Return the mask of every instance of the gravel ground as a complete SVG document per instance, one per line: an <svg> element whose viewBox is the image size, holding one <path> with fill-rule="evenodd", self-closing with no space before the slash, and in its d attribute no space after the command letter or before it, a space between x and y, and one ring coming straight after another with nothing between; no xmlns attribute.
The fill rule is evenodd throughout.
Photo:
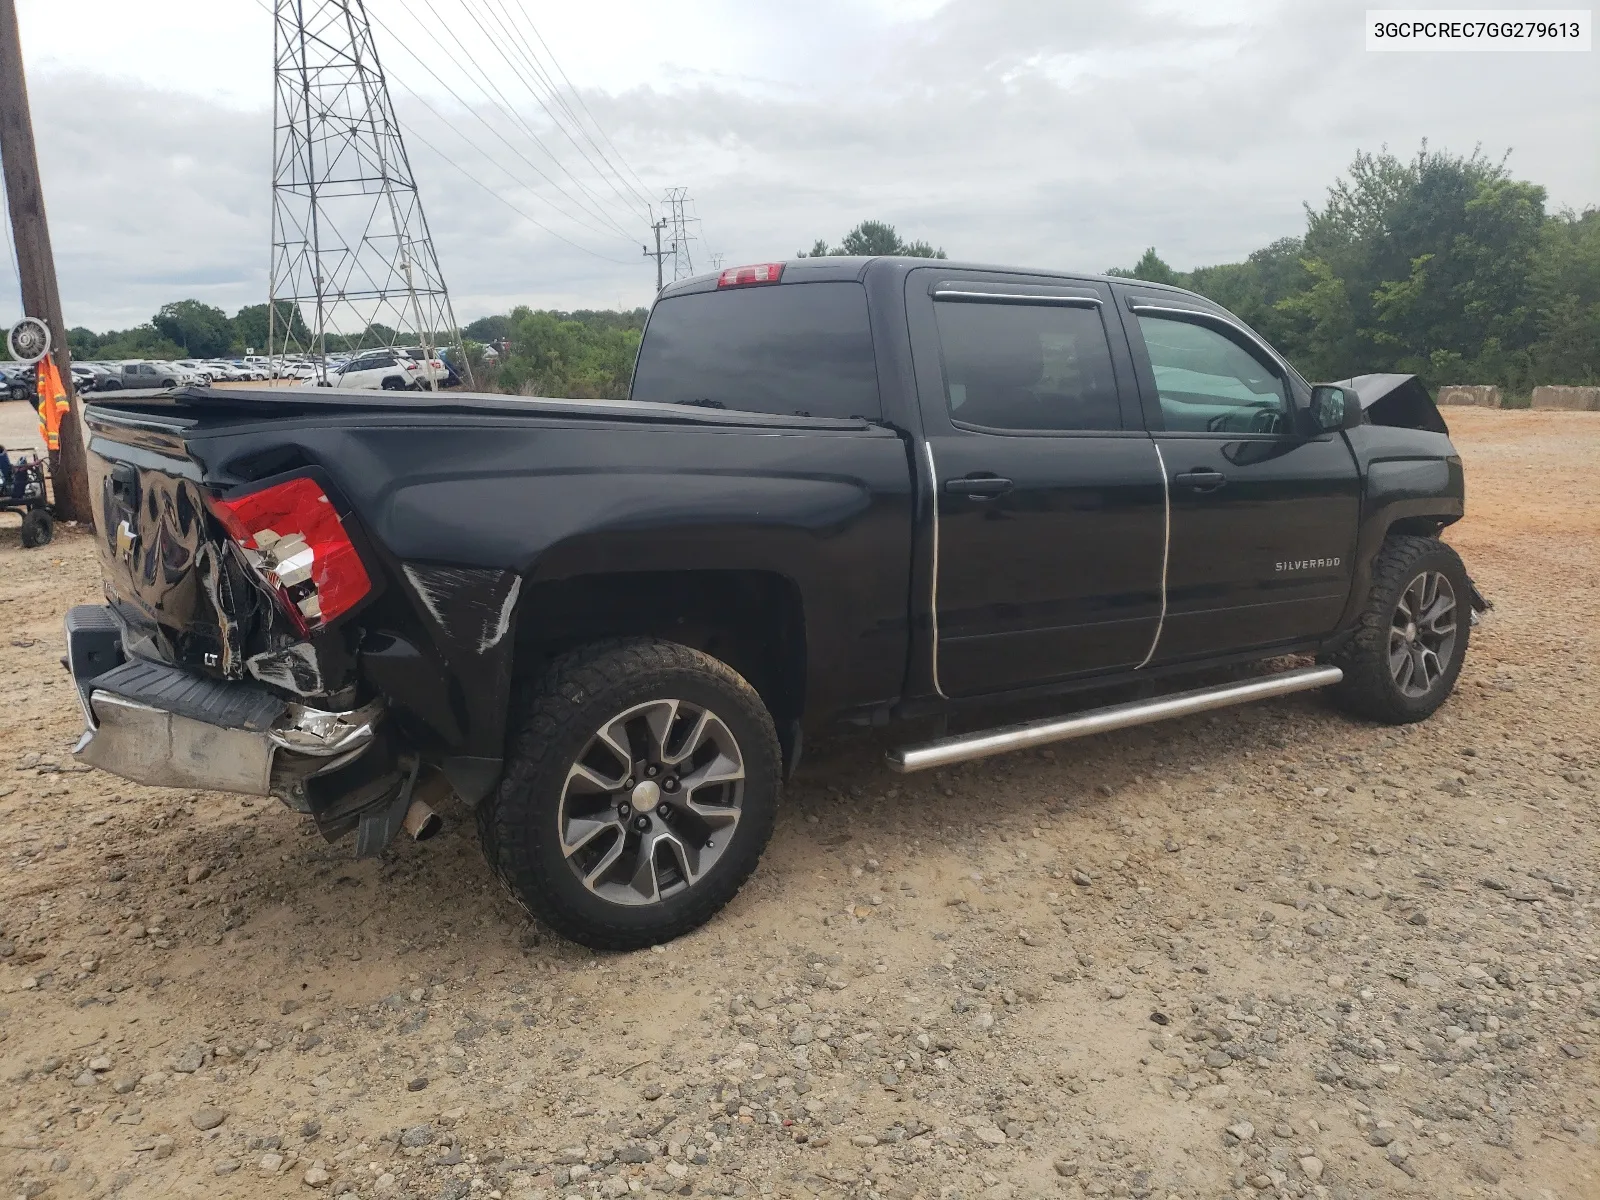
<svg viewBox="0 0 1600 1200"><path fill-rule="evenodd" d="M107 1196L619 1197L628 1194L919 1197L1476 1196L1589 1200L1600 1195L1600 1001L1595 614L1600 613L1600 415L1451 411L1468 467L1470 517L1448 534L1498 608L1477 632L1459 693L1428 725L1395 731L1345 720L1313 695L906 779L886 772L881 741L838 739L816 746L792 790L766 862L738 900L704 931L648 953L599 956L533 929L494 888L461 812L440 838L358 863L272 802L142 788L73 766L67 751L82 722L58 661L61 612L99 592L89 539L71 531L46 550L20 551L14 521L0 520L0 657L9 709L0 738L0 1195Z"/></svg>

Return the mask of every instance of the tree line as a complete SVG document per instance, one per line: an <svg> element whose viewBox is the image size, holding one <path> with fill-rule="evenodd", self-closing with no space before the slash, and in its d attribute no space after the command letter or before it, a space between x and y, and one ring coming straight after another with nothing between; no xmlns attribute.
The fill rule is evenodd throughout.
<svg viewBox="0 0 1600 1200"><path fill-rule="evenodd" d="M625 399L648 310L536 310L520 305L509 313L481 318L463 327L462 334L477 387L520 395ZM491 344L501 353L492 361L483 354L483 346Z"/></svg>
<svg viewBox="0 0 1600 1200"><path fill-rule="evenodd" d="M250 352L267 354L269 345L269 304L246 305L230 318L224 310L192 298L165 304L148 322L125 330L97 333L81 325L68 330L68 347L74 359L111 361L123 359L216 359ZM280 340L289 322L293 322L293 333L303 346L309 339L309 332L300 312L291 305L281 304L276 330Z"/></svg>
<svg viewBox="0 0 1600 1200"><path fill-rule="evenodd" d="M1600 384L1600 209L1547 213L1544 187L1512 177L1503 161L1431 151L1425 143L1412 158L1360 152L1319 209L1307 205L1305 234L1276 241L1240 262L1176 272L1151 247L1136 265L1109 274L1183 286L1214 300L1247 321L1313 380L1334 380L1368 372L1414 373L1431 387L1453 383L1496 384L1510 395L1525 396L1538 384Z"/></svg>
<svg viewBox="0 0 1600 1200"><path fill-rule="evenodd" d="M1510 395L1526 395L1536 384L1600 384L1600 209L1547 213L1545 188L1511 176L1503 160L1433 151L1425 144L1412 158L1360 152L1318 208L1307 204L1305 233L1276 241L1237 262L1177 272L1151 248L1134 266L1108 273L1187 287L1227 307L1269 339L1308 377L1323 381L1383 370L1418 374L1429 386L1461 382L1498 384ZM462 331L477 386L521 394L601 398L626 396L647 310L537 310L523 306L467 324ZM72 353L81 359L211 357L266 347L268 305L244 306L233 317L194 299L167 304L145 326L101 335L79 327L68 332ZM898 254L944 259L945 251L925 241L907 241L886 221L863 221L832 246L823 238L798 255ZM361 343L386 345L393 332L373 326ZM310 339L299 313L286 309L302 345ZM498 360L482 355L486 343L502 351ZM329 338L329 349L352 348L341 338Z"/></svg>

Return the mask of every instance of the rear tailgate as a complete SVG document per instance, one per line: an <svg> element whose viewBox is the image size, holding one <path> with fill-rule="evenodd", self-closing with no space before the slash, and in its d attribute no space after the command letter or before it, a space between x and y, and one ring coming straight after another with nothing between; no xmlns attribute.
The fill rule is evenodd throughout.
<svg viewBox="0 0 1600 1200"><path fill-rule="evenodd" d="M224 659L238 652L236 621L224 617L219 604L226 561L202 490L203 468L189 455L185 435L197 422L182 414L121 411L90 405L86 414L91 495L97 508L98 548L106 597L124 628L126 650L136 655L223 676L239 673L224 671Z"/></svg>
<svg viewBox="0 0 1600 1200"><path fill-rule="evenodd" d="M309 698L337 690L348 680L324 678L321 631L377 590L345 528L349 514L332 500L322 472L309 468L222 493L206 476L202 434L216 432L202 410L104 404L88 407L90 491L98 507L99 549L106 598L122 628L125 652L227 681L250 679Z"/></svg>

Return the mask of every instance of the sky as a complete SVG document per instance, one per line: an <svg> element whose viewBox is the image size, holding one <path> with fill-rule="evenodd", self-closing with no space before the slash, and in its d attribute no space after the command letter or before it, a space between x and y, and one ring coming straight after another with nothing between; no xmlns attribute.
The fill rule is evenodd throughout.
<svg viewBox="0 0 1600 1200"><path fill-rule="evenodd" d="M696 269L781 258L878 218L961 259L1095 271L1132 264L1148 245L1179 269L1230 261L1304 228L1304 204L1318 204L1358 150L1482 149L1549 190L1549 208L1600 206L1600 74L1594 54L1375 54L1364 49L1364 4L1303 0L1124 0L812 0L804 5L753 0L593 0L555 5L506 0L367 0L373 28L444 277L460 322L514 307L629 307L650 303L655 267L641 249L666 188L686 187L699 221L690 247ZM193 297L231 312L267 298L273 150L273 0L163 0L158 12L120 0L17 0L35 125L66 321L98 330L139 325L167 301ZM555 124L529 85L529 51L546 71L558 62L571 118ZM0 322L21 312L10 256L0 263Z"/></svg>

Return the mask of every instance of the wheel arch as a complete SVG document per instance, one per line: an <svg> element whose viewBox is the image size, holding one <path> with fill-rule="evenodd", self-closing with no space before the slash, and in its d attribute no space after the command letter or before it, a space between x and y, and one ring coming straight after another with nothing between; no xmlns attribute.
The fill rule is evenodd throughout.
<svg viewBox="0 0 1600 1200"><path fill-rule="evenodd" d="M517 606L512 677L535 678L559 655L586 644L622 637L651 637L686 645L721 660L748 680L772 715L788 763L799 755L799 724L806 710L808 661L804 602L797 582L779 572L762 569L688 569L591 573L525 581Z"/></svg>
<svg viewBox="0 0 1600 1200"><path fill-rule="evenodd" d="M1350 590L1334 636L1330 641L1334 644L1342 643L1352 632L1372 585L1374 564L1387 539L1395 535L1411 535L1438 538L1445 528L1461 519L1463 512L1461 500L1450 497L1412 498L1373 503L1370 496L1357 538Z"/></svg>

